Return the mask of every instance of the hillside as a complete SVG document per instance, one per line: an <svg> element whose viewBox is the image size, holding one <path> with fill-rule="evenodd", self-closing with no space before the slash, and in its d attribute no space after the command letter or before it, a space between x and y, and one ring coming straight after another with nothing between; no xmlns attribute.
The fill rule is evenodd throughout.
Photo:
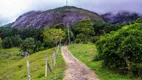
<svg viewBox="0 0 142 80"><path fill-rule="evenodd" d="M19 17L16 21L11 24L11 27L23 28L32 27L40 28L49 27L49 26L52 27L57 24L59 23L63 23L65 27L66 26L70 25L70 26L75 24L79 21L84 19L88 19L88 18L92 20L99 20L103 21L103 19L96 13L90 11L75 7L69 6L65 6L63 7L58 8L45 11L31 11L24 14Z"/></svg>
<svg viewBox="0 0 142 80"><path fill-rule="evenodd" d="M30 63L31 78L34 80L46 80L44 79L51 80L62 80L64 74L65 64L63 59L61 55L61 50L59 55L59 56L58 56L56 64L53 68L52 72L45 77L45 54L49 53L48 54L49 58L49 64L51 61L50 62L51 57L50 57L54 50L55 50L54 48L38 52L31 55L27 58L21 57L20 52L21 51L17 48L13 48L11 49L4 49L0 50L0 80L28 80L27 74L26 59L28 59Z"/></svg>

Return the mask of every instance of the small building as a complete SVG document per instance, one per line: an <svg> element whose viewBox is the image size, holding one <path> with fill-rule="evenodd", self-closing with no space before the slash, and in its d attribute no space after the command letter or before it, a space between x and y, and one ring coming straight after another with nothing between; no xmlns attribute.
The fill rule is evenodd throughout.
<svg viewBox="0 0 142 80"><path fill-rule="evenodd" d="M22 51L21 54L21 56L29 56L30 55L29 52Z"/></svg>

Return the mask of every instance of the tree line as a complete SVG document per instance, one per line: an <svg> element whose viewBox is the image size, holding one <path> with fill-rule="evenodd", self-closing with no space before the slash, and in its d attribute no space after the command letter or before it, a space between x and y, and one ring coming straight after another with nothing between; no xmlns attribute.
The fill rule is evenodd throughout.
<svg viewBox="0 0 142 80"><path fill-rule="evenodd" d="M82 43L93 42L95 43L98 40L100 35L103 35L110 32L111 31L115 31L121 28L123 26L119 24L115 24L107 23L103 21L93 21L89 19L85 19L87 20L82 20L74 25L75 26L70 26L70 28L69 29L65 27L62 23L56 24L55 26L43 29L37 28L28 28L22 29L11 27L0 27L1 46L1 48L5 48L20 47L22 51L23 50L27 50L24 48L30 48L29 52L31 52L31 53L53 47L60 43L68 43L68 34L69 34L71 42L79 43L84 42ZM29 47L28 44L31 44ZM34 51L31 51L32 50Z"/></svg>

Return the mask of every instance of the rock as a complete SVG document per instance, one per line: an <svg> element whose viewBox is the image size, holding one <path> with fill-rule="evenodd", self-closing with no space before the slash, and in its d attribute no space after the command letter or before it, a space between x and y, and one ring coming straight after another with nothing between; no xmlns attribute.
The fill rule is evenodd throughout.
<svg viewBox="0 0 142 80"><path fill-rule="evenodd" d="M66 26L70 25L70 26L75 24L79 21L85 19L89 19L87 18L94 20L102 20L103 22L103 19L97 14L93 12L92 12L79 8L67 6L64 7L62 7L50 10L44 11L32 11L24 14L18 18L15 22L11 24L11 27L22 28L28 28L32 27L41 28L50 27L48 26L52 27L57 24L59 23L63 23L65 27Z"/></svg>

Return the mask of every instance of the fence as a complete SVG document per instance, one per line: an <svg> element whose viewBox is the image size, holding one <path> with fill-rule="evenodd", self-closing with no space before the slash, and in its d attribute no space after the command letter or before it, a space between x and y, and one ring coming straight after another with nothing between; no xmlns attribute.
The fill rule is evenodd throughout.
<svg viewBox="0 0 142 80"><path fill-rule="evenodd" d="M53 68L56 64L56 60L58 56L60 46L58 45L55 50L55 52L53 52L53 54L49 56L48 55L47 53L45 56L45 78L51 71L52 73ZM27 65L28 79L29 80L31 80L30 69L30 64L28 60L26 61ZM50 57L50 61L49 63L49 59Z"/></svg>

